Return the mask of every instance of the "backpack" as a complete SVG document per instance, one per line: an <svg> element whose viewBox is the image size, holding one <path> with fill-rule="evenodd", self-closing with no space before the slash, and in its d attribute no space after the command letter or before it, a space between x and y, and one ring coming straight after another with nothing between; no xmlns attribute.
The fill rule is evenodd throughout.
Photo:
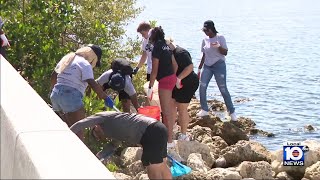
<svg viewBox="0 0 320 180"><path fill-rule="evenodd" d="M116 91L120 91L124 89L125 84L125 76L128 75L132 76L133 70L133 69L131 66L129 61L123 58L118 58L114 60L113 60L111 64L111 68L113 72L110 75L108 83L103 84L103 90L110 88ZM117 83L113 83L113 78L115 78L116 82ZM123 80L120 80L120 78L123 78Z"/></svg>
<svg viewBox="0 0 320 180"><path fill-rule="evenodd" d="M118 58L114 60L113 61L111 64L111 68L115 73L119 73L124 76L127 75L132 75L133 71L133 68L131 66L129 61L123 58Z"/></svg>

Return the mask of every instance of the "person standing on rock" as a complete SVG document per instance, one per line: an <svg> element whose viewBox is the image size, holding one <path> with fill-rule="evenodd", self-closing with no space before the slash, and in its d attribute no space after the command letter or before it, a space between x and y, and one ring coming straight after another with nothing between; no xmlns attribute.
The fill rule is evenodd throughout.
<svg viewBox="0 0 320 180"><path fill-rule="evenodd" d="M149 117L138 114L109 111L105 111L96 114L79 121L69 128L75 133L77 133L85 128L94 127L93 133L96 138L100 140L107 138L109 138L120 141L124 141L131 144L138 144L142 145L143 151L142 155L141 160L144 166L146 166L149 179L172 179L172 176L170 170L167 165L166 161L167 153L167 129L161 122Z"/></svg>
<svg viewBox="0 0 320 180"><path fill-rule="evenodd" d="M191 121L188 112L188 107L192 97L198 88L199 84L199 80L196 74L193 70L193 65L190 53L185 49L175 44L171 38L166 38L166 43L170 48L176 60L178 67L177 74L176 72L177 80L176 85L173 90L172 95L173 99L175 99L176 105L178 112L178 121L181 128L181 133L178 137L178 140L184 140L188 141L191 139L186 135L188 124Z"/></svg>
<svg viewBox="0 0 320 180"><path fill-rule="evenodd" d="M150 81L150 76L152 68L152 46L149 42L149 39L151 32L152 29L150 24L146 22L141 22L143 23L140 23L137 29L137 32L140 33L143 38L142 45L142 53L138 64L135 68L134 70L134 74L136 74L140 68L144 65L145 62L147 62L147 75L146 77L147 81Z"/></svg>
<svg viewBox="0 0 320 180"><path fill-rule="evenodd" d="M171 51L164 38L165 34L161 26L152 29L150 38L149 39L150 43L154 45L152 52L152 68L147 96L151 101L153 92L153 86L156 79L159 83L158 84L158 91L162 113L162 120L168 129L168 148L174 147L173 138L173 127L175 122L175 118L174 113L176 110L172 108L174 105L174 100L172 97L172 91L176 84L176 74L178 66L174 57Z"/></svg>
<svg viewBox="0 0 320 180"><path fill-rule="evenodd" d="M214 75L217 85L226 105L228 111L232 121L236 121L237 119L234 106L230 95L227 87L226 78L226 69L225 56L227 55L228 49L224 36L218 33L216 29L212 20L205 21L202 29L206 36L202 41L201 50L203 54L201 61L198 68L198 75L200 79L200 85L199 89L200 97L201 110L196 115L200 117L209 115L209 110L207 102L207 88L210 81L213 75ZM201 72L202 67L204 67L202 73Z"/></svg>

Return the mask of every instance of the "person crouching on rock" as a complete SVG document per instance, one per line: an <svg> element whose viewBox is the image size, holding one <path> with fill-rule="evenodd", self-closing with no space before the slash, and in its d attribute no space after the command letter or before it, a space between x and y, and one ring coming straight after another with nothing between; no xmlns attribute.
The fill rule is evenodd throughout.
<svg viewBox="0 0 320 180"><path fill-rule="evenodd" d="M112 67L115 66L115 67L110 69L106 71L95 81L99 84L100 84L104 91L110 88L118 92L119 96L119 100L121 101L122 107L124 112L126 112L130 113L130 103L131 105L131 102L138 113L138 108L140 107L138 102L137 95L134 85L133 85L131 76L133 72L133 69L129 66L129 62L127 60L120 58L116 58L112 63ZM120 70L119 68L117 71L117 66L121 66L121 63L126 64L124 65L124 69Z"/></svg>
<svg viewBox="0 0 320 180"><path fill-rule="evenodd" d="M167 153L167 128L160 122L152 118L137 114L132 113L128 113L109 111L104 111L88 117L79 121L70 127L71 131L76 133L88 127L95 127L94 130L95 135L100 139L109 138L120 141L124 141L131 144L138 144L142 145L143 151L141 159L143 165L147 167L147 171L149 179L172 179L172 176L170 170L167 165L166 161Z"/></svg>

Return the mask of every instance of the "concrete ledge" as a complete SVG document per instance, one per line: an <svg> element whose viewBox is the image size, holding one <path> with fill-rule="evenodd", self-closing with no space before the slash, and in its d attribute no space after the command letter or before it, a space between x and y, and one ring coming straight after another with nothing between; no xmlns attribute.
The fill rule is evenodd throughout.
<svg viewBox="0 0 320 180"><path fill-rule="evenodd" d="M48 106L42 99L2 56L0 54L1 72L1 140L1 179L82 179L116 179L78 138L76 135L71 132L67 126Z"/></svg>

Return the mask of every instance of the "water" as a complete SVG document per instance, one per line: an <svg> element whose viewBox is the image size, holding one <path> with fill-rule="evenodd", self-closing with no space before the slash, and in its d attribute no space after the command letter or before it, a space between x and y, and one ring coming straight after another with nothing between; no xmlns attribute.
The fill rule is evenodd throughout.
<svg viewBox="0 0 320 180"><path fill-rule="evenodd" d="M249 98L254 100L243 103L235 103L237 115L252 118L256 123L258 128L275 134L276 138L269 138L258 136L252 138L257 140L271 150L279 149L284 141L291 140L302 141L308 139L320 139L320 130L313 132L304 132L303 127L308 123L320 129L320 47L319 43L320 37L320 1L306 0L227 0L221 1L203 0L199 1L189 0L163 0L159 1L153 0L139 0L138 7L145 6L145 10L133 22L128 25L128 35L132 37L137 36L136 29L138 24L142 21L156 20L158 25L163 27L167 36L173 37L176 43L190 51L196 71L201 57L200 47L204 34L201 30L204 21L210 19L214 21L218 31L225 36L229 50L227 58L227 81L229 90L233 100L244 98ZM208 98L222 99L213 78L208 89Z"/></svg>

